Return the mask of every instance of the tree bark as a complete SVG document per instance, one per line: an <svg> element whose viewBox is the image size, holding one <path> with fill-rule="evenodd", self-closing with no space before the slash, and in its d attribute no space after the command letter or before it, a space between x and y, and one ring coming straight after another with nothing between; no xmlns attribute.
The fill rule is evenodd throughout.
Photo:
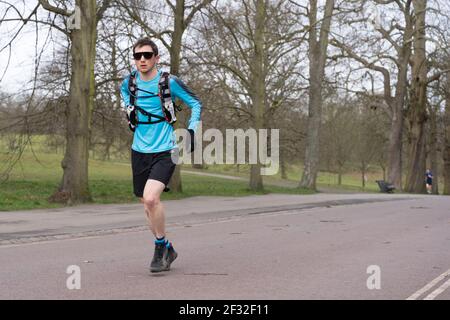
<svg viewBox="0 0 450 320"><path fill-rule="evenodd" d="M412 59L413 64L412 71L411 99L408 112L408 121L410 126L409 149L408 153L409 157L405 190L411 193L426 193L426 188L424 180L424 175L426 167L425 140L425 124L427 120L426 109L427 75L428 71L427 67L425 29L425 20L427 0L413 0L415 15L414 52Z"/></svg>
<svg viewBox="0 0 450 320"><path fill-rule="evenodd" d="M342 179L343 167L342 165L338 165L338 185L341 186L342 184Z"/></svg>
<svg viewBox="0 0 450 320"><path fill-rule="evenodd" d="M182 38L185 31L194 15L200 10L211 3L212 0L204 0L196 6L192 8L187 18L185 18L186 5L184 0L176 0L175 6L173 7L174 21L174 28L171 34L171 44L169 48L170 58L170 73L174 75L179 76L180 71L182 44ZM183 189L182 187L181 168L180 166L176 166L175 170L171 179L169 186L172 192L181 193ZM174 128L177 129L180 124L175 124Z"/></svg>
<svg viewBox="0 0 450 320"><path fill-rule="evenodd" d="M365 162L363 161L361 164L361 174L362 184L362 188L365 189L366 183L366 170L367 166Z"/></svg>
<svg viewBox="0 0 450 320"><path fill-rule="evenodd" d="M281 178L285 180L289 179L288 178L287 173L287 153L285 149L280 146L280 166Z"/></svg>
<svg viewBox="0 0 450 320"><path fill-rule="evenodd" d="M444 189L443 194L450 195L450 77L447 75L446 86L446 98L444 118L444 123L445 133L443 151L443 161Z"/></svg>
<svg viewBox="0 0 450 320"><path fill-rule="evenodd" d="M402 158L403 142L404 118L404 112L405 98L407 93L408 75L408 68L412 50L411 40L413 36L414 29L413 20L410 10L410 2L408 2L404 9L405 27L403 38L403 44L399 51L398 65L399 67L395 95L392 99L390 89L385 88L385 98L392 111L391 130L389 135L388 154L388 161L387 174L388 182L394 185L398 191L403 190L402 176L403 166Z"/></svg>
<svg viewBox="0 0 450 320"><path fill-rule="evenodd" d="M299 186L305 188L316 190L316 182L319 169L319 152L320 148L319 141L319 137L322 114L322 86L324 78L330 29L331 21L334 8L334 0L327 0L325 6L325 11L320 33L320 38L317 40L317 19L318 5L317 0L311 0L309 18L311 28L309 34L309 57L310 61L309 68L310 79L309 98L309 111L308 134L306 140L305 161L303 174Z"/></svg>
<svg viewBox="0 0 450 320"><path fill-rule="evenodd" d="M89 144L92 112L94 104L95 86L94 71L94 67L96 52L96 38L97 34L96 29L96 2L88 0L77 0L76 5L81 9L81 14L80 29L73 29L70 36L71 44L71 74L69 104L66 112L67 120L67 130L66 137L67 145L64 158L62 162L62 167L64 171L62 181L58 191L51 198L51 200L65 203L70 205L80 203L87 202L91 200L88 183L88 172Z"/></svg>
<svg viewBox="0 0 450 320"><path fill-rule="evenodd" d="M438 135L437 128L437 117L436 112L438 109L434 106L430 105L429 110L430 108L430 121L429 125L430 129L430 133L428 138L430 142L430 149L428 153L430 161L430 165L434 178L432 189L432 194L439 194L438 181L439 172L438 169L438 156L437 139Z"/></svg>
<svg viewBox="0 0 450 320"><path fill-rule="evenodd" d="M404 123L403 112L403 102L397 104L397 102L393 108L393 116L391 122L391 129L389 134L388 155L388 166L387 170L388 182L394 185L398 190L402 190L402 154L403 144L402 140ZM402 100L404 102L404 95ZM406 82L404 85L406 86Z"/></svg>
<svg viewBox="0 0 450 320"><path fill-rule="evenodd" d="M255 130L263 129L264 123L264 115L266 100L265 79L266 81L265 66L265 33L266 7L265 0L256 0L256 7L255 26L254 35L254 51L253 64L251 64L253 81L252 82L253 86L251 96L254 111L253 124ZM261 173L261 164L257 163L258 164L251 164L249 187L253 191L258 191L263 190L263 183ZM257 135L259 141L260 137Z"/></svg>
<svg viewBox="0 0 450 320"><path fill-rule="evenodd" d="M169 49L170 57L170 73L176 76L179 76L180 69L180 65L182 42L182 37L185 30L184 16L185 12L185 0L176 0L175 8L174 13L174 28L171 39L172 40L171 45ZM171 179L169 186L172 192L176 193L180 193L183 191L182 184L181 171L181 167L177 165ZM174 124L174 129L179 128L179 123Z"/></svg>

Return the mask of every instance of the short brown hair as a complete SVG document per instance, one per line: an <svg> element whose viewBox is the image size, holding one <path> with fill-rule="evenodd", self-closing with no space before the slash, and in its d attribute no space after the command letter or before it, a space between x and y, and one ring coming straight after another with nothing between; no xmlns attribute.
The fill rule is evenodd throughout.
<svg viewBox="0 0 450 320"><path fill-rule="evenodd" d="M134 54L136 49L147 45L151 47L156 57L159 54L157 45L149 38L147 37L139 39L134 45L133 48L133 54Z"/></svg>

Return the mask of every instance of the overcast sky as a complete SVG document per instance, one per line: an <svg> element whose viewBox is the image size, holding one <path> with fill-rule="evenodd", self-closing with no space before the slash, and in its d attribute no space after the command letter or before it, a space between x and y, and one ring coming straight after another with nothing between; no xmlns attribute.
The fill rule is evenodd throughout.
<svg viewBox="0 0 450 320"><path fill-rule="evenodd" d="M48 33L48 28L39 24L39 32L36 36L36 24L29 22L21 31L13 43L11 49L11 57L9 57L10 48L5 48L0 54L0 79L3 77L0 83L0 91L14 92L23 88L29 88L33 86L30 82L33 77L35 65L36 43L38 37L38 54L42 48ZM10 22L0 25L0 49L4 48L15 34L23 23L21 22ZM37 0L10 0L11 3L15 3L19 11L26 17L27 17L37 4ZM53 48L51 45L47 45L41 60L47 60L51 55ZM7 7L5 4L0 3L0 13L2 18ZM12 10L7 13L6 18L17 18L17 14ZM8 68L8 58L10 59ZM52 34L56 35L57 31Z"/></svg>
<svg viewBox="0 0 450 320"><path fill-rule="evenodd" d="M9 66L5 72L8 61L9 49L7 48L0 52L0 79L2 78L0 85L0 90L13 93L24 88L31 88L35 65L36 44L36 25L32 23L28 23L13 42ZM22 22L12 22L8 23L4 23L0 25L0 49L4 48L18 29L22 24ZM36 5L38 0L8 0L16 5L23 16L27 17ZM39 24L38 43L38 52L43 48L48 32L48 28ZM53 51L52 40L50 44L46 45L41 61L48 61L52 56ZM7 7L4 3L0 3L0 16L2 18ZM11 10L5 17L14 18L18 15ZM380 19L379 14L374 10L372 19L376 20ZM430 50L433 44L428 41L427 46ZM53 33L54 37L60 33L56 30Z"/></svg>

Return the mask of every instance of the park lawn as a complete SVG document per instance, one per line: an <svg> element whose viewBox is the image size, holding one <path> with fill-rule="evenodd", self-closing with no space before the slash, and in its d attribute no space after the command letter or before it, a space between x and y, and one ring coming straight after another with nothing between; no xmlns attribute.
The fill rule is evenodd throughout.
<svg viewBox="0 0 450 320"><path fill-rule="evenodd" d="M33 145L33 153L29 146L10 176L10 180L39 181L45 180L52 181L56 180L59 181L62 175L61 161L63 156L61 148L57 154L47 147L45 142L47 138L45 135L36 135L32 137ZM349 190L359 192L378 192L379 188L375 181L382 179L382 174L381 170L374 170L367 174L368 180L364 189L362 187L360 172L349 172L344 174L342 178L342 184L338 186L338 178L337 174L328 172L319 172L317 184L319 188L324 187L335 189ZM115 179L121 180L126 179L131 179L131 170L129 160L102 161L94 160L91 154L89 175L90 180ZM215 173L245 178L249 178L250 165L209 165L201 172L210 173ZM287 180L290 185L298 183L301 177L303 166L299 163L287 166ZM280 170L275 176L263 176L264 184L277 183L283 181ZM0 174L2 171L1 163L5 163L6 154L1 152L2 148L0 148ZM181 169L196 171L189 165L183 165ZM6 146L5 139L0 139L0 144L2 147Z"/></svg>
<svg viewBox="0 0 450 320"><path fill-rule="evenodd" d="M369 172L367 175L368 180L364 189L362 187L361 174L357 172L346 173L342 177L342 184L338 186L338 175L334 173L320 171L319 173L317 183L318 187L331 187L335 189L339 189L362 192L379 192L379 188L375 180L382 180L382 172ZM250 170L250 165L238 165L211 165L201 171L212 173L248 178ZM294 183L299 183L302 173L302 166L298 165L290 165L287 170L287 181ZM264 182L267 183L284 181L282 180L280 171L276 175L270 176L264 176ZM189 166L185 166L185 170L192 170Z"/></svg>
<svg viewBox="0 0 450 320"><path fill-rule="evenodd" d="M62 158L62 154L36 153L26 152L11 172L8 180L0 182L0 211L9 211L60 207L63 205L47 202L49 198L57 188L63 173L60 163ZM136 203L137 201L133 194L130 163L90 160L89 175L92 204ZM311 191L284 187L268 186L261 192L253 192L248 189L248 183L244 181L236 181L219 178L186 174L182 174L183 192L179 194L167 193L162 195L162 200L177 199L195 196L245 196L257 194L279 193L294 194L311 194ZM4 153L0 153L0 161L5 161L8 156Z"/></svg>
<svg viewBox="0 0 450 320"><path fill-rule="evenodd" d="M61 166L62 153L49 152L41 148L34 148L33 152L26 150L11 172L7 181L0 181L0 211L20 210L62 207L60 204L49 203L48 199L57 188L63 173ZM280 174L264 177L265 190L260 193L249 191L247 181L236 181L214 177L192 175L187 173L183 174L183 192L179 194L167 193L163 195L163 199L178 199L195 196L246 196L256 194L278 193L293 194L311 194L311 191L291 187L299 181L302 166L290 166L288 170L288 180L290 187L273 186L269 183L278 183L283 180ZM132 184L131 167L129 161L102 161L91 159L89 165L89 171L90 189L93 203L100 204L127 203L133 203L137 201L132 192ZM318 181L319 186L328 186L356 191L362 191L359 175L355 174L343 175L343 186L337 186L337 179L336 175L321 172ZM207 173L215 173L248 178L250 165L240 165L238 173L236 165L215 165L201 171ZM376 185L369 175L369 181L365 191L379 191ZM0 154L0 163L7 164L8 154L4 152ZM186 170L193 170L191 166L182 166Z"/></svg>
<svg viewBox="0 0 450 320"><path fill-rule="evenodd" d="M249 191L247 182L239 181L233 181L219 178L182 174L183 192L179 194L169 193L164 193L161 200L170 200L196 196L228 196L239 197L258 194L280 193L291 194L313 194L308 190L271 186L266 187L264 191L260 192ZM0 211L7 211L50 208L54 208L61 207L62 205L47 202L48 199L56 189L58 185L57 181L36 180L32 181L20 180L4 182L0 186ZM90 189L93 200L92 203L101 204L137 203L137 200L133 194L131 179L122 180L116 179L90 179Z"/></svg>

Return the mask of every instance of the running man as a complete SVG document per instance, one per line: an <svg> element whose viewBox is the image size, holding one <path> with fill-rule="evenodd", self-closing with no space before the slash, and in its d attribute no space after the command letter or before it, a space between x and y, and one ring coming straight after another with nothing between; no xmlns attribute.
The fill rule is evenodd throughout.
<svg viewBox="0 0 450 320"><path fill-rule="evenodd" d="M170 118L165 111L163 104L164 100L158 95L164 75L157 67L160 57L156 44L148 38L142 38L133 46L133 55L137 71L133 73L124 80L121 90L123 100L130 124L130 128L134 131L134 136L131 153L134 193L143 203L148 222L155 239L155 249L153 258L150 265L150 272L157 272L168 271L172 262L177 258L177 254L172 244L166 237L164 207L160 200L160 196L166 189L173 174L175 167L171 157L174 149L177 148L173 126L169 122ZM171 75L167 78L172 101L178 98L192 110L188 128L190 135L191 153L194 147L194 134L200 122L202 105L196 95L177 77ZM170 101L170 97L165 99Z"/></svg>
<svg viewBox="0 0 450 320"><path fill-rule="evenodd" d="M432 183L433 177L432 173L430 169L427 169L425 175L426 185L427 193L430 194L432 193Z"/></svg>

